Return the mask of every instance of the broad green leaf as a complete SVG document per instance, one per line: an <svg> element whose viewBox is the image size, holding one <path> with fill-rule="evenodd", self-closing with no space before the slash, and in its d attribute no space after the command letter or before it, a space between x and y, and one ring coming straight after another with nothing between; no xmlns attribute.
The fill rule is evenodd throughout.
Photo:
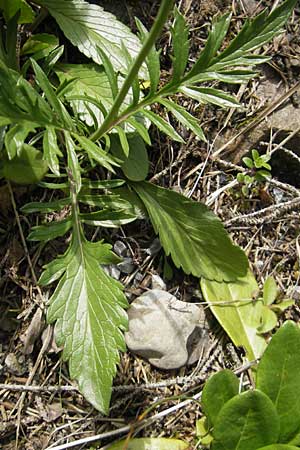
<svg viewBox="0 0 300 450"><path fill-rule="evenodd" d="M299 447L293 446L294 445L282 444L270 444L272 445L265 446L258 449L256 450L299 450Z"/></svg>
<svg viewBox="0 0 300 450"><path fill-rule="evenodd" d="M184 17L176 7L175 9L174 25L171 30L172 36L173 53L172 58L173 62L172 73L172 82L178 82L182 77L185 71L187 65L189 53L189 39L188 41L189 30L188 26Z"/></svg>
<svg viewBox="0 0 300 450"><path fill-rule="evenodd" d="M199 124L197 119L189 113L187 112L185 108L177 104L170 100L164 99L160 99L159 102L167 108L176 118L184 127L194 132L197 137L206 143L206 139L202 129Z"/></svg>
<svg viewBox="0 0 300 450"><path fill-rule="evenodd" d="M37 3L48 9L50 13L56 20L66 37L86 56L98 64L103 63L98 48L101 48L109 58L116 72L119 71L126 74L127 70L126 59L122 51L121 43L124 42L132 57L136 57L141 47L139 40L123 23L117 20L115 16L108 12L98 5L91 4L83 0L51 0L38 0ZM144 67L140 72L140 76L144 79L147 79L147 72Z"/></svg>
<svg viewBox="0 0 300 450"><path fill-rule="evenodd" d="M108 447L107 450L123 450L126 443L126 450L188 450L190 445L181 440L169 438L136 438L129 440L128 444L124 439Z"/></svg>
<svg viewBox="0 0 300 450"><path fill-rule="evenodd" d="M6 22L7 22L16 14L19 9L20 11L20 16L18 19L18 23L20 24L33 22L34 18L34 12L28 3L24 0L0 0L0 8L3 12Z"/></svg>
<svg viewBox="0 0 300 450"><path fill-rule="evenodd" d="M258 286L252 273L249 270L246 276L238 279L234 282L228 283L221 283L204 279L200 282L203 295L212 312L235 345L244 347L249 360L253 360L260 357L266 347L266 342L264 338L258 334L257 328L261 325L261 321L263 305L261 300L255 300L255 296L258 290Z"/></svg>
<svg viewBox="0 0 300 450"><path fill-rule="evenodd" d="M276 300L278 293L278 291L276 283L273 277L268 277L265 282L263 288L263 296L264 304L266 305L270 305Z"/></svg>
<svg viewBox="0 0 300 450"><path fill-rule="evenodd" d="M119 163L110 155L105 152L100 146L93 142L89 139L83 136L73 133L74 136L79 143L83 150L85 150L91 159L95 160L97 162L102 166L114 173L112 165L119 166Z"/></svg>
<svg viewBox="0 0 300 450"><path fill-rule="evenodd" d="M18 184L33 184L38 182L44 177L48 170L48 166L46 162L42 158L42 153L36 149L32 146L24 144L20 152L13 159L9 160L3 157L2 162L3 163L2 172L3 176L8 180Z"/></svg>
<svg viewBox="0 0 300 450"><path fill-rule="evenodd" d="M141 137L135 134L128 134L127 137L129 148L129 153L127 159L123 153L120 142L117 136L111 136L111 146L110 150L112 154L122 161L121 168L123 172L128 179L132 181L141 181L145 180L148 174L149 167L149 163L147 151L144 142Z"/></svg>
<svg viewBox="0 0 300 450"><path fill-rule="evenodd" d="M284 310L295 304L295 300L293 299L284 299L278 302L273 304L272 306L272 310L276 311L274 312L280 312L286 311Z"/></svg>
<svg viewBox="0 0 300 450"><path fill-rule="evenodd" d="M188 97L190 97L200 102L205 104L210 103L214 104L223 108L230 108L234 107L236 108L241 107L240 103L232 96L220 90L213 88L205 88L193 87L193 88L182 86L179 90Z"/></svg>
<svg viewBox="0 0 300 450"><path fill-rule="evenodd" d="M62 198L62 199L50 202L34 202L28 203L23 206L20 208L22 212L27 213L34 213L36 212L47 213L55 211L58 211L62 209L66 206L71 204L71 199L69 198Z"/></svg>
<svg viewBox="0 0 300 450"><path fill-rule="evenodd" d="M20 55L33 55L34 60L38 60L47 56L55 49L59 46L59 39L55 36L51 34L44 33L35 34L30 36L24 44L21 50Z"/></svg>
<svg viewBox="0 0 300 450"><path fill-rule="evenodd" d="M138 219L147 219L148 217L147 211L143 203L139 197L135 192L133 189L132 189L127 184L123 186L114 190L114 192L118 194L119 196L130 204L130 208L128 211Z"/></svg>
<svg viewBox="0 0 300 450"><path fill-rule="evenodd" d="M159 187L147 182L131 184L133 188L145 205L155 231L159 235L161 243L167 255L171 255L176 267L181 267L187 273L199 277L203 276L211 280L228 281L233 280L246 273L248 263L245 255L239 247L233 245L221 222L204 204L193 201L173 191Z"/></svg>
<svg viewBox="0 0 300 450"><path fill-rule="evenodd" d="M160 51L156 50L154 45L149 52L146 59L146 63L149 75L149 77L144 78L145 80L149 78L150 80L150 90L149 94L150 96L155 93L158 87L160 79ZM138 28L141 41L144 43L147 38L149 33L140 20L136 17L136 24Z"/></svg>
<svg viewBox="0 0 300 450"><path fill-rule="evenodd" d="M276 313L271 309L267 306L263 306L262 309L261 320L261 324L259 325L257 329L258 333L266 333L272 330L276 327L278 319Z"/></svg>
<svg viewBox="0 0 300 450"><path fill-rule="evenodd" d="M264 392L273 401L280 419L280 442L289 442L300 429L300 354L299 350L300 346L300 330L296 324L292 322L286 322L275 334L265 351L258 366L257 373L257 388Z"/></svg>
<svg viewBox="0 0 300 450"><path fill-rule="evenodd" d="M227 401L239 393L239 380L235 374L231 371L226 369L219 372L211 376L205 384L202 394L201 400L201 404L205 414L208 418L211 426L215 424L220 411Z"/></svg>
<svg viewBox="0 0 300 450"><path fill-rule="evenodd" d="M145 110L144 108L143 113L157 128L175 141L179 142L184 143L184 140L182 138L169 123L156 114L151 111Z"/></svg>
<svg viewBox="0 0 300 450"><path fill-rule="evenodd" d="M200 443L204 446L209 446L211 443L213 439L212 435L210 433L209 426L207 418L204 416L197 420L196 421L196 435L199 440Z"/></svg>
<svg viewBox="0 0 300 450"><path fill-rule="evenodd" d="M58 146L56 132L54 127L46 127L43 138L43 152L44 158L48 165L50 170L56 175L60 176L59 160L57 156L63 156L63 155Z"/></svg>
<svg viewBox="0 0 300 450"><path fill-rule="evenodd" d="M214 427L213 434L214 440L212 446L212 450L255 450L262 446L277 442L279 435L279 419L272 401L263 393L257 390L253 390L237 395L229 400L222 408L218 416Z"/></svg>
<svg viewBox="0 0 300 450"><path fill-rule="evenodd" d="M108 412L113 378L116 372L116 365L119 361L119 350L125 350L124 338L122 333L127 327L127 317L123 308L127 308L127 302L122 290L121 284L109 277L101 268L100 264L106 264L110 261L115 262L115 258L110 250L110 246L101 242L91 243L85 240L79 228L73 232L71 245L63 257L64 271L60 270L61 278L50 301L47 317L49 323L56 321L55 334L57 345L64 345L63 360L69 360L70 377L78 381L79 389L86 398L95 408L104 413Z"/></svg>
<svg viewBox="0 0 300 450"><path fill-rule="evenodd" d="M9 159L13 158L17 155L19 155L22 150L25 140L30 132L34 131L35 128L28 122L20 123L10 127L10 129L6 132L4 141L7 154Z"/></svg>
<svg viewBox="0 0 300 450"><path fill-rule="evenodd" d="M38 226L32 227L27 239L33 241L41 241L46 242L56 238L64 235L71 229L72 225L71 219L63 219L65 220L50 222L44 225L40 225Z"/></svg>

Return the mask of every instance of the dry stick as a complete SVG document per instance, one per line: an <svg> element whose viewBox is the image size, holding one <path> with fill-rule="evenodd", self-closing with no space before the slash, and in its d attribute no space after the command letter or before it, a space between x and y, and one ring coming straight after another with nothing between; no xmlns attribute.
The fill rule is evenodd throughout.
<svg viewBox="0 0 300 450"><path fill-rule="evenodd" d="M228 147L237 139L241 136L246 133L259 124L262 120L268 116L273 112L283 103L293 95L300 87L300 80L291 88L277 100L267 107L262 111L258 114L254 121L244 128L234 136L222 146L212 154L212 160L216 157L221 153Z"/></svg>
<svg viewBox="0 0 300 450"><path fill-rule="evenodd" d="M267 223L271 220L277 219L282 215L287 212L292 211L296 208L300 208L300 198L298 197L289 201L276 204L270 206L255 212L235 217L225 222L225 226L230 226L235 223L242 223L248 225Z"/></svg>

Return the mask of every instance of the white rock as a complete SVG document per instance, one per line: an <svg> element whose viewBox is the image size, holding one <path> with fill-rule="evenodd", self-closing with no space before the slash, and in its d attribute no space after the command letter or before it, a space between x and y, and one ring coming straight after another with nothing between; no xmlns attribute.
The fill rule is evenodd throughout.
<svg viewBox="0 0 300 450"><path fill-rule="evenodd" d="M203 312L199 307L193 304L180 301L166 291L155 289L145 293L133 301L128 311L129 321L129 330L125 335L126 344L131 351L146 358L153 365L162 369L173 369L178 368L186 364L188 359L187 340L194 330L196 326L201 324L203 320Z"/></svg>

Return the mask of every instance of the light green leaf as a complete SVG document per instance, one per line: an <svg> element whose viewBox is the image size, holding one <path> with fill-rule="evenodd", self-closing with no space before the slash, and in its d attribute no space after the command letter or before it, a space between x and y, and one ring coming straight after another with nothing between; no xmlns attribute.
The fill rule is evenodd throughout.
<svg viewBox="0 0 300 450"><path fill-rule="evenodd" d="M221 409L225 404L226 402L239 393L239 380L235 374L231 371L226 369L227 370L222 370L211 376L205 384L202 394L201 401L202 408L209 421L210 426L214 426Z"/></svg>
<svg viewBox="0 0 300 450"><path fill-rule="evenodd" d="M109 228L118 228L121 226L136 220L137 216L132 213L130 209L128 210L113 211L104 209L104 210L98 211L90 213L83 213L79 216L82 223L86 223L84 224L100 227L98 226Z"/></svg>
<svg viewBox="0 0 300 450"><path fill-rule="evenodd" d="M107 450L123 450L126 442L126 449L129 450L189 450L189 445L182 440L167 438L136 438L130 440L127 445L126 441L122 440L110 446L109 446Z"/></svg>
<svg viewBox="0 0 300 450"><path fill-rule="evenodd" d="M78 381L79 389L86 398L95 408L104 413L108 412L113 378L116 372L116 365L119 360L119 350L125 350L124 338L122 333L127 327L127 317L123 308L127 308L127 302L122 290L121 284L109 277L101 268L100 264L107 264L109 260L115 262L115 258L110 250L110 246L101 242L93 243L87 242L80 231L73 234L71 243L69 248L61 260L63 264L59 264L61 278L50 301L47 317L49 323L56 321L55 330L56 341L59 346L64 345L63 356L64 360L69 360L70 377ZM50 274L43 279L51 280ZM64 264L64 272L61 271Z"/></svg>
<svg viewBox="0 0 300 450"><path fill-rule="evenodd" d="M205 104L210 103L214 104L223 108L227 108L227 107L231 108L235 107L236 108L241 107L240 103L232 96L220 90L212 88L203 88L195 87L191 88L183 86L178 90L188 97L190 97L200 102Z"/></svg>
<svg viewBox="0 0 300 450"><path fill-rule="evenodd" d="M3 10L4 16L7 23L20 9L20 16L17 22L20 24L33 22L34 18L34 12L28 3L24 0L0 0L0 9Z"/></svg>
<svg viewBox="0 0 300 450"><path fill-rule="evenodd" d="M48 165L50 169L55 175L60 176L59 161L58 156L63 156L63 155L58 146L56 132L54 127L46 127L43 138L43 152L44 158Z"/></svg>
<svg viewBox="0 0 300 450"><path fill-rule="evenodd" d="M66 83L69 83L63 93L67 101L71 103L72 108L78 116L80 120L84 121L87 125L99 127L103 121L103 111L109 111L113 103L113 98L110 83L103 67L95 64L60 64L56 66L55 71L62 86ZM121 111L128 107L132 100L131 94L127 94L124 103L120 109ZM120 76L117 83L119 88L124 79ZM98 121L95 125L93 117L94 115ZM95 103L91 103L90 99L94 99ZM75 97L81 98L76 101Z"/></svg>
<svg viewBox="0 0 300 450"><path fill-rule="evenodd" d="M249 70L245 70L239 69L241 70L232 70L228 71L224 70L217 72L209 71L205 71L198 74L190 78L182 84L192 87L193 84L199 83L207 81L213 81L215 80L221 82L233 84L238 84L246 82L255 77L257 73Z"/></svg>
<svg viewBox="0 0 300 450"><path fill-rule="evenodd" d="M59 221L50 222L44 225L32 227L27 239L33 241L41 241L46 242L56 238L64 235L70 230L72 226L72 222L70 218Z"/></svg>
<svg viewBox="0 0 300 450"><path fill-rule="evenodd" d="M273 304L271 308L276 312L280 312L286 311L284 310L295 304L295 300L291 299L284 299L278 302Z"/></svg>
<svg viewBox="0 0 300 450"><path fill-rule="evenodd" d="M151 145L151 140L147 129L142 123L137 120L133 119L135 118L131 118L126 121L128 122L139 135L140 135L147 145Z"/></svg>
<svg viewBox="0 0 300 450"><path fill-rule="evenodd" d="M266 305L270 305L276 300L278 293L278 291L276 283L273 277L269 276L266 280L263 287L263 296L264 304Z"/></svg>
<svg viewBox="0 0 300 450"><path fill-rule="evenodd" d="M38 182L44 177L48 170L48 166L46 162L42 158L42 153L36 149L32 146L24 144L20 152L13 159L9 160L4 157L2 159L3 166L2 171L3 176L8 180L18 184L33 184Z"/></svg>
<svg viewBox="0 0 300 450"><path fill-rule="evenodd" d="M121 43L124 42L132 57L136 57L141 47L140 41L124 24L116 19L116 17L99 6L82 0L50 0L38 0L37 3L47 8L51 14L56 20L63 32L73 45L78 47L83 54L98 64L102 64L102 60L98 50L99 47L109 58L116 72L120 71L126 74L127 70L126 58L123 53ZM147 79L147 72L144 67L140 72L140 76L144 79Z"/></svg>
<svg viewBox="0 0 300 450"><path fill-rule="evenodd" d="M144 109L143 112L144 116L146 116L157 128L175 141L179 142L184 143L184 140L182 138L174 129L169 123L156 114L151 111Z"/></svg>
<svg viewBox="0 0 300 450"><path fill-rule="evenodd" d="M144 142L141 137L135 134L128 134L127 137L129 148L129 153L127 159L123 152L121 147L120 142L117 136L111 136L111 146L110 150L112 154L122 161L121 167L123 172L128 179L132 181L141 181L145 180L148 174L149 167L149 163L147 151Z"/></svg>
<svg viewBox="0 0 300 450"><path fill-rule="evenodd" d="M127 138L127 136L123 128L119 126L117 126L114 128L117 132L119 137L120 148L122 151L121 155L120 155L123 160L129 157L129 144ZM123 156L122 154L123 152Z"/></svg>
<svg viewBox="0 0 300 450"><path fill-rule="evenodd" d="M273 401L280 419L280 442L289 442L299 430L300 426L300 354L299 350L300 346L300 329L294 322L286 322L275 334L265 351L258 366L257 373L257 388L264 392Z"/></svg>
<svg viewBox="0 0 300 450"><path fill-rule="evenodd" d="M188 26L184 17L176 7L175 9L174 25L171 30L172 36L173 53L172 58L173 62L172 75L172 82L178 82L182 77L185 71L187 65L189 53L189 39L188 41L189 30Z"/></svg>
<svg viewBox="0 0 300 450"><path fill-rule="evenodd" d="M257 329L258 333L265 333L269 332L275 328L277 324L278 319L276 313L271 309L267 306L263 305L261 312L261 323L258 327Z"/></svg>
<svg viewBox="0 0 300 450"><path fill-rule="evenodd" d="M173 191L159 187L147 182L131 184L141 199L147 210L155 231L159 235L161 243L167 255L171 255L176 267L181 267L187 273L199 277L203 276L210 279L231 281L246 272L248 263L245 255L239 247L233 245L221 222L205 205L191 200Z"/></svg>
<svg viewBox="0 0 300 450"><path fill-rule="evenodd" d="M257 329L261 324L262 311L263 307L262 301L254 299L258 290L258 286L252 273L249 271L247 275L234 282L228 283L220 283L204 279L201 280L201 287L205 300L208 304L212 312L235 345L244 347L249 360L253 360L260 357L266 347L266 342L264 338L258 334Z"/></svg>
<svg viewBox="0 0 300 450"><path fill-rule="evenodd" d="M212 446L212 450L255 450L260 447L266 445L271 444L277 441L279 434L279 419L272 401L263 393L257 390L254 390L243 393L232 398L224 405L219 414L213 432L214 440Z"/></svg>
<svg viewBox="0 0 300 450"><path fill-rule="evenodd" d="M184 127L194 132L197 137L206 143L206 139L202 129L199 124L197 119L189 113L187 112L185 108L175 103L170 100L164 99L160 99L159 102L167 108Z"/></svg>
<svg viewBox="0 0 300 450"><path fill-rule="evenodd" d="M10 127L10 129L6 132L4 141L7 154L9 159L13 158L20 153L23 147L25 140L30 132L34 131L35 128L28 122L23 122Z"/></svg>
<svg viewBox="0 0 300 450"><path fill-rule="evenodd" d="M21 50L20 55L26 55L33 54L33 59L38 60L47 56L55 49L59 46L59 39L55 36L50 34L44 33L39 33L30 36L24 44Z"/></svg>

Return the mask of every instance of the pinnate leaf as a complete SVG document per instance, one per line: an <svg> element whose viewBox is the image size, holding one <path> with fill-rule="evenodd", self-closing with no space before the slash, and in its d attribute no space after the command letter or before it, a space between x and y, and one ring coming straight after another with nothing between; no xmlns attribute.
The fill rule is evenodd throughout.
<svg viewBox="0 0 300 450"><path fill-rule="evenodd" d="M46 266L46 270L40 281L45 282L52 282L55 277L54 269L58 271L61 278L50 301L47 317L49 323L56 321L55 332L57 344L64 346L63 355L64 360L69 360L70 376L78 381L80 391L95 408L107 414L110 400L112 381L116 371L116 364L119 360L119 349L125 350L125 346L122 331L126 330L127 324L127 317L124 309L128 306L120 284L108 276L99 265L116 261L110 250L110 246L101 242L93 243L86 241L81 232L74 233L69 248L65 254L57 259L56 266L53 262Z"/></svg>
<svg viewBox="0 0 300 450"><path fill-rule="evenodd" d="M247 258L239 247L233 245L221 222L205 205L191 200L173 191L159 187L147 182L131 184L145 206L155 230L159 235L161 243L167 255L171 255L176 266L181 267L187 273L199 277L203 276L211 280L228 281L233 280L245 273L247 269Z"/></svg>

